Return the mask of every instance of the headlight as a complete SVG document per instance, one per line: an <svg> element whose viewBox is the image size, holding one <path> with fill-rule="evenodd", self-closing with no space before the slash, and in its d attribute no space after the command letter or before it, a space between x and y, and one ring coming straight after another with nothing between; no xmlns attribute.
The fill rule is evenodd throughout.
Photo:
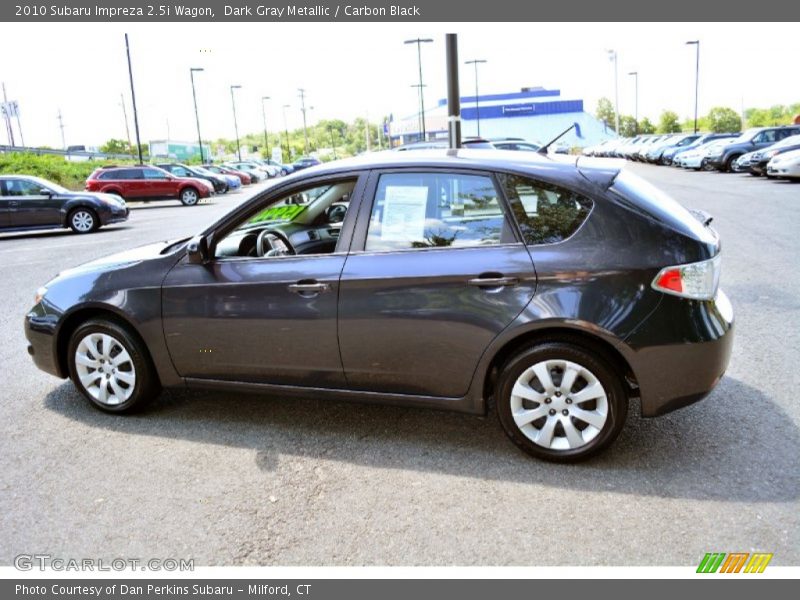
<svg viewBox="0 0 800 600"><path fill-rule="evenodd" d="M43 287L38 288L35 294L35 304L39 304L44 297L48 290L45 286L41 286Z"/></svg>

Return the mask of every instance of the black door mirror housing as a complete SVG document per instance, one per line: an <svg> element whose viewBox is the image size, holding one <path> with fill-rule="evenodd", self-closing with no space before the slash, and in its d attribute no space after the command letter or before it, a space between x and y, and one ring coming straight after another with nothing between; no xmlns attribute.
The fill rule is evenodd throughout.
<svg viewBox="0 0 800 600"><path fill-rule="evenodd" d="M209 260L209 252L207 239L202 234L194 237L188 242L186 250L188 259L191 264L206 264Z"/></svg>

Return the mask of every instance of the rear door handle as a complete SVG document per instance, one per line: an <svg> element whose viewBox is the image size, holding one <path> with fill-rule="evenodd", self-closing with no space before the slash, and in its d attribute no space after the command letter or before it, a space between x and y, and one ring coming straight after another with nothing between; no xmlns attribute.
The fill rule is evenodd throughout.
<svg viewBox="0 0 800 600"><path fill-rule="evenodd" d="M301 281L287 286L290 291L305 297L310 297L318 295L318 294L329 290L330 286L328 284L315 281Z"/></svg>
<svg viewBox="0 0 800 600"><path fill-rule="evenodd" d="M503 276L499 277L479 277L468 280L468 285L486 288L493 288L507 286L515 286L519 284L519 278L515 277L506 277Z"/></svg>

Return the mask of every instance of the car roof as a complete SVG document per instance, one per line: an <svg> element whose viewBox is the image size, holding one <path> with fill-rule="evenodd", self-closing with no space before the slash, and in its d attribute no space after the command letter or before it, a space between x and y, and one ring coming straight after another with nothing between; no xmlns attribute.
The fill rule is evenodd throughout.
<svg viewBox="0 0 800 600"><path fill-rule="evenodd" d="M503 150L460 149L456 150L444 149L422 149L397 152L389 150L370 153L326 163L306 169L303 173L333 173L350 170L398 168L454 168L492 170L517 170L528 171L545 169L562 173L574 172L578 157L566 155L546 155L535 153L521 153L517 151Z"/></svg>

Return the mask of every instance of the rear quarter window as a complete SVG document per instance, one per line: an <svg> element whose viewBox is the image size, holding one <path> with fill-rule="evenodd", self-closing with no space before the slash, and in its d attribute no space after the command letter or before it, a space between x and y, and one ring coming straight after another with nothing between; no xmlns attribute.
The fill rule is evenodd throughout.
<svg viewBox="0 0 800 600"><path fill-rule="evenodd" d="M565 188L523 176L508 174L499 174L499 178L526 243L532 245L555 243L565 240L574 234L585 221L592 209L592 201L586 197Z"/></svg>

